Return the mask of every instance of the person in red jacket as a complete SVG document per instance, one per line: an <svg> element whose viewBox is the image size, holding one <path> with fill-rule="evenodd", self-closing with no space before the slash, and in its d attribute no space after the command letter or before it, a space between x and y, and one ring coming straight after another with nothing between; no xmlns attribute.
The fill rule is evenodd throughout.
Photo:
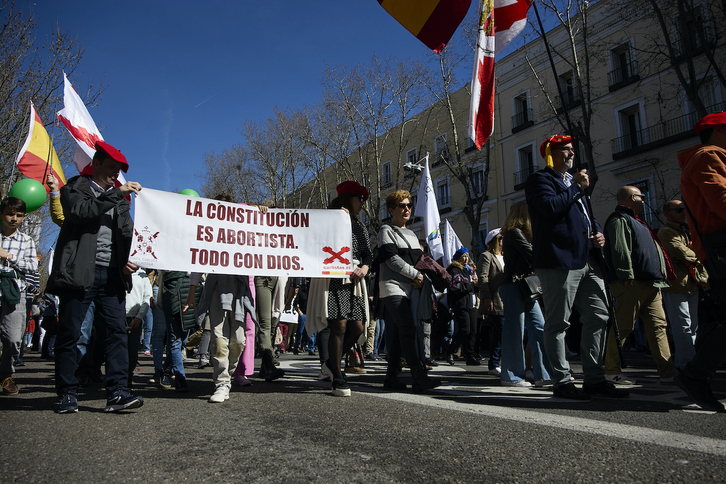
<svg viewBox="0 0 726 484"><path fill-rule="evenodd" d="M690 213L689 220L694 250L707 269L714 298L720 306L722 319L726 311L726 268L719 266L719 262L704 247L701 236L711 234L726 228L726 112L707 115L696 124L694 129L701 139L701 144L678 154L679 164L682 170L681 181L681 193ZM726 328L723 318L683 371L676 376L675 381L698 405L705 409L726 413L724 406L713 394L709 381L718 367L726 361Z"/></svg>

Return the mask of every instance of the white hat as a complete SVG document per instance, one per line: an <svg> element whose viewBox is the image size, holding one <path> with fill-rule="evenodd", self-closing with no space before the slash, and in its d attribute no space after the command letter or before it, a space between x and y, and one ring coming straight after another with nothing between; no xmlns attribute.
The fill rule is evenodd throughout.
<svg viewBox="0 0 726 484"><path fill-rule="evenodd" d="M487 235L485 239L485 244L488 246L492 239L501 233L501 228L497 228L492 230L487 234Z"/></svg>

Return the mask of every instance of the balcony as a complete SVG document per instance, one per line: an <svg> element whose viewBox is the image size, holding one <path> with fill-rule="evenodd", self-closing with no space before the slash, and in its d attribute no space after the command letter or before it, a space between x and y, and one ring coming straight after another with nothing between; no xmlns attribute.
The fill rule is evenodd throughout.
<svg viewBox="0 0 726 484"><path fill-rule="evenodd" d="M689 113L689 114L657 124L651 127L611 140L611 147L613 160L617 160L685 139L695 136L693 127L699 118L697 113ZM726 103L719 103L708 108L708 113L722 112L726 107Z"/></svg>
<svg viewBox="0 0 726 484"><path fill-rule="evenodd" d="M528 127L533 125L532 109L528 108L512 116L512 133L518 132Z"/></svg>
<svg viewBox="0 0 726 484"><path fill-rule="evenodd" d="M536 171L536 167L530 166L525 169L514 173L513 175L514 179L514 190L518 190L523 189L526 183L527 178Z"/></svg>
<svg viewBox="0 0 726 484"><path fill-rule="evenodd" d="M614 70L609 72L609 91L612 92L640 80L637 61L634 60Z"/></svg>
<svg viewBox="0 0 726 484"><path fill-rule="evenodd" d="M566 109L572 109L576 107L580 106L581 102L579 95L577 91L573 89L568 89L563 92L562 100L559 96L556 96L555 104L560 106L557 109L557 113L562 113Z"/></svg>

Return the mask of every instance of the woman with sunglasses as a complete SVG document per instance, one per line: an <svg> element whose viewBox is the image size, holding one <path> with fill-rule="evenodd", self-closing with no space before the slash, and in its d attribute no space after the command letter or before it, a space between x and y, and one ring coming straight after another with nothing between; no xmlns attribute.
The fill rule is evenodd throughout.
<svg viewBox="0 0 726 484"><path fill-rule="evenodd" d="M409 192L405 190L396 190L386 197L386 207L391 216L390 223L382 226L379 232L378 239L380 268L379 273L379 285L380 299L393 318L394 328L386 328L392 332L391 344L387 351L388 364L384 388L398 390L407 388L398 379L401 355L405 358L411 371L414 391L420 392L437 387L441 383L429 378L416 350L416 330L410 305L412 291L420 289L424 282L424 276L414 266L422 253L418 238L414 232L406 228L406 223L411 219L412 209Z"/></svg>
<svg viewBox="0 0 726 484"><path fill-rule="evenodd" d="M341 366L342 356L350 350L364 332L366 324L369 319L368 312L367 291L365 285L365 278L373 259L367 230L357 218L369 196L368 189L353 181L346 181L337 186L338 197L331 202L330 209L345 209L351 217L352 231L352 257L355 268L347 279L313 279L310 286L308 305L308 317L313 326L322 316L317 309L323 305L326 309L327 326L330 330L327 348L328 358L323 361L321 371L332 379L332 393L336 396L347 397L351 395L350 387L342 373ZM321 346L321 359L325 350Z"/></svg>

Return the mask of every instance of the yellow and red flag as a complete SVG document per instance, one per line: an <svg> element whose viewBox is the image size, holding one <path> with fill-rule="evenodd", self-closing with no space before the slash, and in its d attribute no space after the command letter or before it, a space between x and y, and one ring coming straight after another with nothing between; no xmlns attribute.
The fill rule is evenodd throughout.
<svg viewBox="0 0 726 484"><path fill-rule="evenodd" d="M380 5L405 28L436 53L440 53L449 41L467 13L472 0L378 0Z"/></svg>
<svg viewBox="0 0 726 484"><path fill-rule="evenodd" d="M46 176L51 173L58 179L60 188L66 183L65 177L57 155L47 132L32 102L31 103L31 110L28 136L16 159L19 170L28 177L36 180L45 186L47 192L49 190L46 183Z"/></svg>

